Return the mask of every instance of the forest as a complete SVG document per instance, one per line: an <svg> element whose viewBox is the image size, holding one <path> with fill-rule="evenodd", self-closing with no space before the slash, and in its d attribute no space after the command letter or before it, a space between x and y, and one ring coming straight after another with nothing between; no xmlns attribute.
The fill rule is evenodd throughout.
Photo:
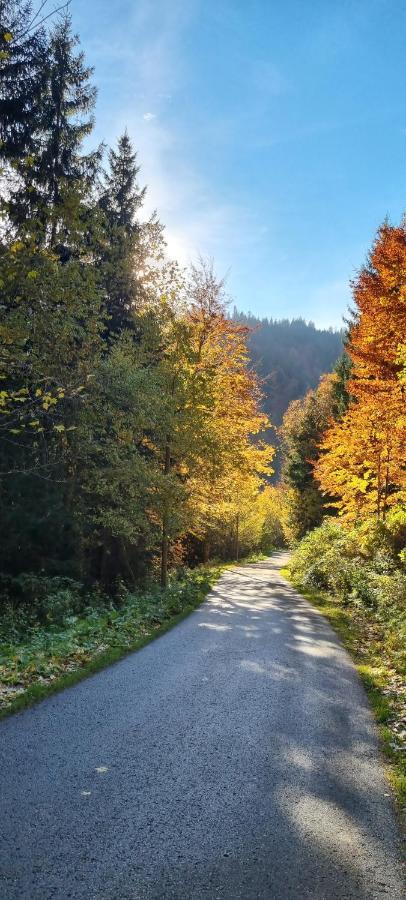
<svg viewBox="0 0 406 900"><path fill-rule="evenodd" d="M316 388L322 374L332 371L343 352L344 331L340 332L333 329L319 329L312 323L299 318L291 320L260 319L252 314L245 315L234 308L233 319L249 329L247 340L251 362L261 380L263 395L263 407L274 426L280 426L285 412L291 401L304 397L309 390Z"/></svg>
<svg viewBox="0 0 406 900"><path fill-rule="evenodd" d="M293 548L289 576L305 590L331 594L362 628L372 628L375 651L386 657L394 682L404 670L406 586L405 439L406 331L406 224L384 223L353 283L353 305L344 330L320 330L302 320L278 321L228 311L225 287L212 262L202 259L185 269L167 255L164 227L157 216L145 217L141 163L126 131L114 147L91 146L96 89L69 15L36 16L29 3L8 1L2 5L0 64L0 130L1 179L0 284L1 293L0 418L0 640L4 707L98 660L110 661L200 600L224 564L283 546Z"/></svg>

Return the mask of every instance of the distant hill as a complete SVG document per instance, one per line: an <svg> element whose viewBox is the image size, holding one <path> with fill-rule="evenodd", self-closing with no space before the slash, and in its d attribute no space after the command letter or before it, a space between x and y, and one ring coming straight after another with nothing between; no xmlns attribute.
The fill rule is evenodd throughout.
<svg viewBox="0 0 406 900"><path fill-rule="evenodd" d="M324 330L317 329L313 323L307 323L302 319L287 320L260 319L250 314L246 315L234 309L233 318L253 330L249 338L250 355L253 365L264 382L264 408L274 425L280 425L285 411L292 400L302 397L310 389L316 386L321 374L332 370L343 349L343 333L332 329Z"/></svg>

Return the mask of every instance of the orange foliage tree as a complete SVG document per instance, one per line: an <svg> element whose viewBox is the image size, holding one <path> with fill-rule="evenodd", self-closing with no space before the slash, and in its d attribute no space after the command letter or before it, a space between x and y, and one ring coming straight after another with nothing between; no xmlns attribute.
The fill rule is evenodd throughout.
<svg viewBox="0 0 406 900"><path fill-rule="evenodd" d="M324 492L334 496L340 514L353 521L362 516L374 514L378 519L384 519L388 508L404 499L406 489L405 358L404 347L406 332L406 221L397 228L385 223L380 229L367 262L353 285L355 310L350 332L348 351L353 366L349 389L353 399L345 415L328 430L321 445L321 455L315 466L315 474Z"/></svg>

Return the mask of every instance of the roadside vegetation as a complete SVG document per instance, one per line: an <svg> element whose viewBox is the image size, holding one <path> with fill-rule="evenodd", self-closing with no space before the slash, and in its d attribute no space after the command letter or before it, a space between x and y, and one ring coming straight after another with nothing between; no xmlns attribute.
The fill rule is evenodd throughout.
<svg viewBox="0 0 406 900"><path fill-rule="evenodd" d="M333 374L322 378L318 388L289 406L281 426L284 456L280 501L284 534L293 551L287 576L327 616L340 633L353 656L367 690L380 727L384 750L391 767L391 778L402 808L406 807L406 410L405 398L406 376L406 222L397 227L385 223L380 229L369 256L353 285L353 302L345 353Z"/></svg>
<svg viewBox="0 0 406 900"><path fill-rule="evenodd" d="M390 778L406 825L406 572L399 557L399 548L404 542L406 519L393 514L385 525L371 520L348 530L335 519L328 519L318 528L305 537L293 553L285 575L298 590L318 608L338 632L354 660L369 697L378 724L383 747L389 768Z"/></svg>
<svg viewBox="0 0 406 900"><path fill-rule="evenodd" d="M221 573L223 567L219 564L180 571L171 577L165 590L154 584L130 593L123 585L113 601L95 590L85 591L82 585L63 578L38 579L23 577L10 584L15 597L4 606L0 622L0 716L23 708L55 691L74 683L122 657L128 652L141 646L177 622L200 603ZM16 606L14 602L19 591L22 603Z"/></svg>
<svg viewBox="0 0 406 900"><path fill-rule="evenodd" d="M94 588L90 590L68 578L52 577L48 578L23 575L18 578L2 578L3 605L0 620L0 718L24 708L56 691L73 684L114 662L163 633L182 619L199 605L225 569L236 563L213 562L192 568L182 567L172 571L166 587L162 588L156 580L130 591L123 582L113 598ZM254 563L268 556L272 550L253 553L241 560L242 564Z"/></svg>

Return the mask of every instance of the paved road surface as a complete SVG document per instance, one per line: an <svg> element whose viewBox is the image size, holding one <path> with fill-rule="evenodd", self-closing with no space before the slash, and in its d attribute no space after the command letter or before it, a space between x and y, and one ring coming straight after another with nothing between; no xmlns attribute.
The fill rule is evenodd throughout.
<svg viewBox="0 0 406 900"><path fill-rule="evenodd" d="M279 576L282 554L272 560L228 571L203 606L173 630L115 666L25 712L0 723L1 831L1 898L24 900L128 900L170 898L235 900L245 898L349 900L396 900L402 896L396 825L378 753L375 732L363 692L349 660L327 623Z"/></svg>

